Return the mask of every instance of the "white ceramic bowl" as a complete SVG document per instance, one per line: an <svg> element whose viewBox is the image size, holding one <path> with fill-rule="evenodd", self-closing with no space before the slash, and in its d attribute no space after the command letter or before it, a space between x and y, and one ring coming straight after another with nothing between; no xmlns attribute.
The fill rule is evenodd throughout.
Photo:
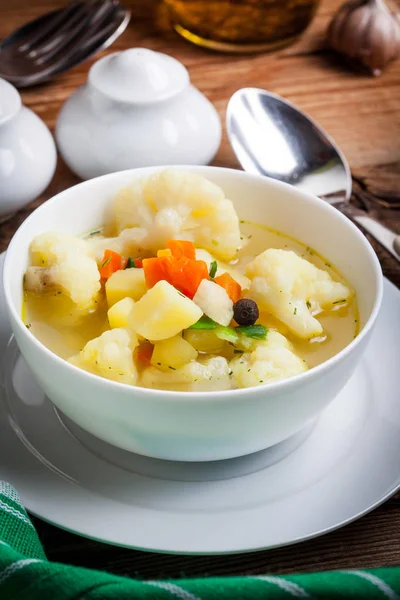
<svg viewBox="0 0 400 600"><path fill-rule="evenodd" d="M382 276L379 262L369 242L352 223L335 209L318 199L279 182L239 171L212 167L181 167L205 176L222 187L234 203L240 217L265 224L290 235L314 248L331 261L355 288L359 303L361 332L344 350L326 362L307 372L283 381L255 388L205 393L177 393L126 386L92 375L65 362L42 345L25 326L21 318L23 274L28 265L28 245L36 235L49 229L77 235L99 226L103 221L106 208L118 190L144 174L149 174L157 169L147 168L115 173L82 183L59 194L36 210L19 228L7 251L4 270L4 287L9 317L20 350L47 395L64 414L88 432L118 447L144 455L170 460L203 461L231 458L261 450L282 441L302 429L332 401L353 373L369 341L380 306L382 294Z"/></svg>

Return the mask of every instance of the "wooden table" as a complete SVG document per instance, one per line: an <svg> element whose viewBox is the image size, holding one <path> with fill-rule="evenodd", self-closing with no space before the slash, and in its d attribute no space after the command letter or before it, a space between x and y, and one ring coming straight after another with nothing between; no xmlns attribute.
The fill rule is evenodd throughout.
<svg viewBox="0 0 400 600"><path fill-rule="evenodd" d="M169 53L179 59L188 67L192 80L214 103L223 119L227 102L232 93L240 87L255 86L271 90L285 96L316 119L337 141L349 159L353 174L354 191L352 200L375 215L400 233L400 206L400 61L390 67L381 78L374 79L348 71L324 46L324 33L328 22L341 0L323 0L315 20L299 43L275 54L250 56L227 56L211 53L190 45L171 31L157 3L151 0L132 0L132 15L130 27L114 45L112 50L141 46ZM400 494L363 519L342 529L318 539L291 547L251 554L226 557L182 557L144 553L116 548L83 539L36 520L38 530L49 559L146 578L238 574L282 573L329 569L386 566L400 564ZM85 63L47 85L22 92L23 101L53 128L57 114L64 100L85 80L89 65ZM65 2L61 0L0 0L0 38L24 22ZM33 209L51 196L78 181L59 158L56 176L44 195L0 228L0 251L5 250L14 231ZM381 261L385 275L400 286L400 266L385 250L372 241ZM225 135L214 164L232 167L238 167Z"/></svg>

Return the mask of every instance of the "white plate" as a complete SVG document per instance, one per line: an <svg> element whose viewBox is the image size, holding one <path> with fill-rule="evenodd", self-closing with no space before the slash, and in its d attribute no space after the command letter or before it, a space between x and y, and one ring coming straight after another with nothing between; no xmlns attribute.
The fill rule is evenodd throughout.
<svg viewBox="0 0 400 600"><path fill-rule="evenodd" d="M18 489L27 508L34 514L58 526L84 536L113 544L139 549L171 553L212 554L254 551L293 543L320 535L339 527L367 513L392 495L400 486L400 343L400 292L386 280L381 315L368 351L350 382L312 428L274 449L248 457L209 464L192 464L170 463L137 456L112 448L61 419L36 384L12 340L7 346L10 333L5 317L4 300L0 294L0 350L2 374L0 393L0 479L7 479Z"/></svg>

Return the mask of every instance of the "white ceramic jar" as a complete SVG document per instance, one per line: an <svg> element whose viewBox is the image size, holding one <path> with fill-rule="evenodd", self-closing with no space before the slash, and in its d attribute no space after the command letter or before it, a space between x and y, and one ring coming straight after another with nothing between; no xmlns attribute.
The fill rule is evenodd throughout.
<svg viewBox="0 0 400 600"><path fill-rule="evenodd" d="M189 74L184 66L175 59L164 54L141 48L135 48L105 56L93 65L89 72L88 82L77 90L66 102L60 112L56 126L56 139L61 154L71 170L84 180L105 174L137 167L172 164L206 164L210 162L219 148L221 137L221 124L216 110L206 97L190 84Z"/></svg>
<svg viewBox="0 0 400 600"><path fill-rule="evenodd" d="M50 182L54 174L57 156L55 143L48 128L34 112L22 105L21 98L17 90L7 81L0 79L0 222L5 221L25 205L32 201L44 191Z"/></svg>

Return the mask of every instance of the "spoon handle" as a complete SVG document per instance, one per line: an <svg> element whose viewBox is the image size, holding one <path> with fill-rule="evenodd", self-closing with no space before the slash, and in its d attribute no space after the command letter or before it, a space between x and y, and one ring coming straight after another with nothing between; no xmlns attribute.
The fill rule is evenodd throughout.
<svg viewBox="0 0 400 600"><path fill-rule="evenodd" d="M344 214L359 225L367 232L371 235L389 252L400 262L400 235L395 234L392 230L382 224L370 216L365 212L352 205L347 202L334 203L332 204Z"/></svg>

